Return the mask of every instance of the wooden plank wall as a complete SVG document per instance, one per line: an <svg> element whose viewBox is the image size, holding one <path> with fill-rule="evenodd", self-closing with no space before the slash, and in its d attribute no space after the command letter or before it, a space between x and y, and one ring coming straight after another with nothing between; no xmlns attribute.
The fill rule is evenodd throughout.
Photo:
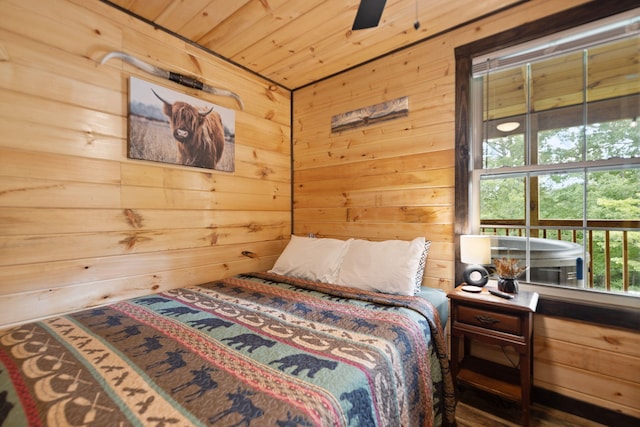
<svg viewBox="0 0 640 427"><path fill-rule="evenodd" d="M357 237L374 240L397 239L407 240L423 235L432 242L423 284L444 289L452 288L453 268L453 218L454 174L453 115L454 69L450 59L439 55L427 56L432 43L424 43L416 47L294 92L293 148L294 178L294 233L299 234L312 233L319 236L341 238ZM404 96L409 96L409 116L335 133L331 132L331 117Z"/></svg>
<svg viewBox="0 0 640 427"><path fill-rule="evenodd" d="M290 92L129 16L97 0L1 0L0 5L0 168L0 326L174 287L204 282L236 273L270 268L291 233ZM230 108L238 109L232 98L216 97L155 78L115 59L102 66L97 63L110 50L122 50L178 73L200 76L208 84L240 93L247 110L236 112L235 173L230 173L126 159L128 76L136 76Z"/></svg>
<svg viewBox="0 0 640 427"><path fill-rule="evenodd" d="M597 324L570 320L549 316L536 315L534 325L534 385L579 400L588 402L607 409L640 418L640 332L602 326Z"/></svg>
<svg viewBox="0 0 640 427"><path fill-rule="evenodd" d="M454 140L455 124L454 109L455 48L514 26L558 12L586 2L544 0L527 3L320 82L294 91L293 148L294 174L294 233L342 238L355 237L377 240L398 238L406 240L422 234L433 242L429 256L423 285L450 290L454 285ZM580 400L640 418L640 352L638 331L624 331L536 315L535 385ZM409 96L409 116L331 134L331 116L402 97Z"/></svg>
<svg viewBox="0 0 640 427"><path fill-rule="evenodd" d="M272 266L290 230L290 93L94 0L2 0L0 27L0 197L0 326L127 297ZM482 21L295 92L294 130L294 216L296 233L377 239L425 236L433 241L424 284L445 289L453 287L453 265L454 47L582 2L548 0L531 2L486 21ZM230 174L126 159L127 79L131 75L167 85L117 61L98 67L97 62L108 50L126 50L175 71L204 76L207 82L239 92L246 104L246 112L237 112L236 173ZM640 418L640 334L536 315L535 385ZM409 96L410 116L332 135L330 131L331 116L402 96ZM182 89L192 94L234 109L233 101Z"/></svg>
<svg viewBox="0 0 640 427"><path fill-rule="evenodd" d="M575 0L557 3L546 1L509 10L488 20L456 30L315 84L294 91L293 149L294 175L294 232L298 234L313 234L340 238L357 237L375 240L408 239L421 235L432 241L424 282L428 286L449 289L453 286L454 264L454 120L455 46L495 33L515 24L556 12L583 2ZM332 133L330 124L333 116L404 96L409 96L409 116Z"/></svg>

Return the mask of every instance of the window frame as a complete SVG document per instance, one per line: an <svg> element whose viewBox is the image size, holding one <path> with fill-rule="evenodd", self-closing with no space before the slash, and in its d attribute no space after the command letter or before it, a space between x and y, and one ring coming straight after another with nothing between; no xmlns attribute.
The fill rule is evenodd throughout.
<svg viewBox="0 0 640 427"><path fill-rule="evenodd" d="M455 53L456 68L455 99L455 207L454 239L455 247L455 283L461 283L464 266L460 261L459 239L461 234L468 234L470 230L469 211L470 207L469 194L471 178L470 156L471 144L471 112L470 95L472 88L472 58L517 45L576 27L636 8L637 2L624 0L619 2L599 2L585 4L493 35L456 48ZM552 298L569 298L586 301L596 300L617 305L640 307L640 299L624 295L610 294L591 290L573 289L540 285L530 285L524 284L523 289L528 287Z"/></svg>

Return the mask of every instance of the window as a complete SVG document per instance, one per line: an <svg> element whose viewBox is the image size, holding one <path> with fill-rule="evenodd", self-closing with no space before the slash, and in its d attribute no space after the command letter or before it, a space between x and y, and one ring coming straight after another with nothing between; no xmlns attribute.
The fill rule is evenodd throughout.
<svg viewBox="0 0 640 427"><path fill-rule="evenodd" d="M468 136L457 135L459 152L469 147L468 165L457 164L457 173L468 175L456 179L457 200L468 206L468 218L456 218L459 231L495 235L492 257L516 257L529 267L523 280L539 284L640 295L640 100L640 8L624 13L494 51L486 47L479 53L469 46L456 53L458 78L465 73L470 77Z"/></svg>

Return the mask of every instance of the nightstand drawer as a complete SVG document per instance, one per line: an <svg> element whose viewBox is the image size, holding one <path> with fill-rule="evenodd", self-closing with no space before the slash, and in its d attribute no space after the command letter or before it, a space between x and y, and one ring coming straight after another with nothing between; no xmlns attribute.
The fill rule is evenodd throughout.
<svg viewBox="0 0 640 427"><path fill-rule="evenodd" d="M521 316L511 315L493 311L489 311L474 307L459 304L457 307L457 321L491 330L499 331L518 335L522 335L522 325Z"/></svg>

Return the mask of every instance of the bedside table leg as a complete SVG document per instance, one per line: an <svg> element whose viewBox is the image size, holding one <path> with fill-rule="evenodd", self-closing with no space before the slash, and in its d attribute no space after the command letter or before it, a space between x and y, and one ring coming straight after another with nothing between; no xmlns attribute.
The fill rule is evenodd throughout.
<svg viewBox="0 0 640 427"><path fill-rule="evenodd" d="M453 335L451 337L450 361L450 365L452 377L454 382L454 387L456 384L456 379L458 371L459 359L459 349L461 337Z"/></svg>
<svg viewBox="0 0 640 427"><path fill-rule="evenodd" d="M522 406L522 426L529 426L531 398L532 382L532 361L528 354L520 354L520 376L522 400L521 404Z"/></svg>

